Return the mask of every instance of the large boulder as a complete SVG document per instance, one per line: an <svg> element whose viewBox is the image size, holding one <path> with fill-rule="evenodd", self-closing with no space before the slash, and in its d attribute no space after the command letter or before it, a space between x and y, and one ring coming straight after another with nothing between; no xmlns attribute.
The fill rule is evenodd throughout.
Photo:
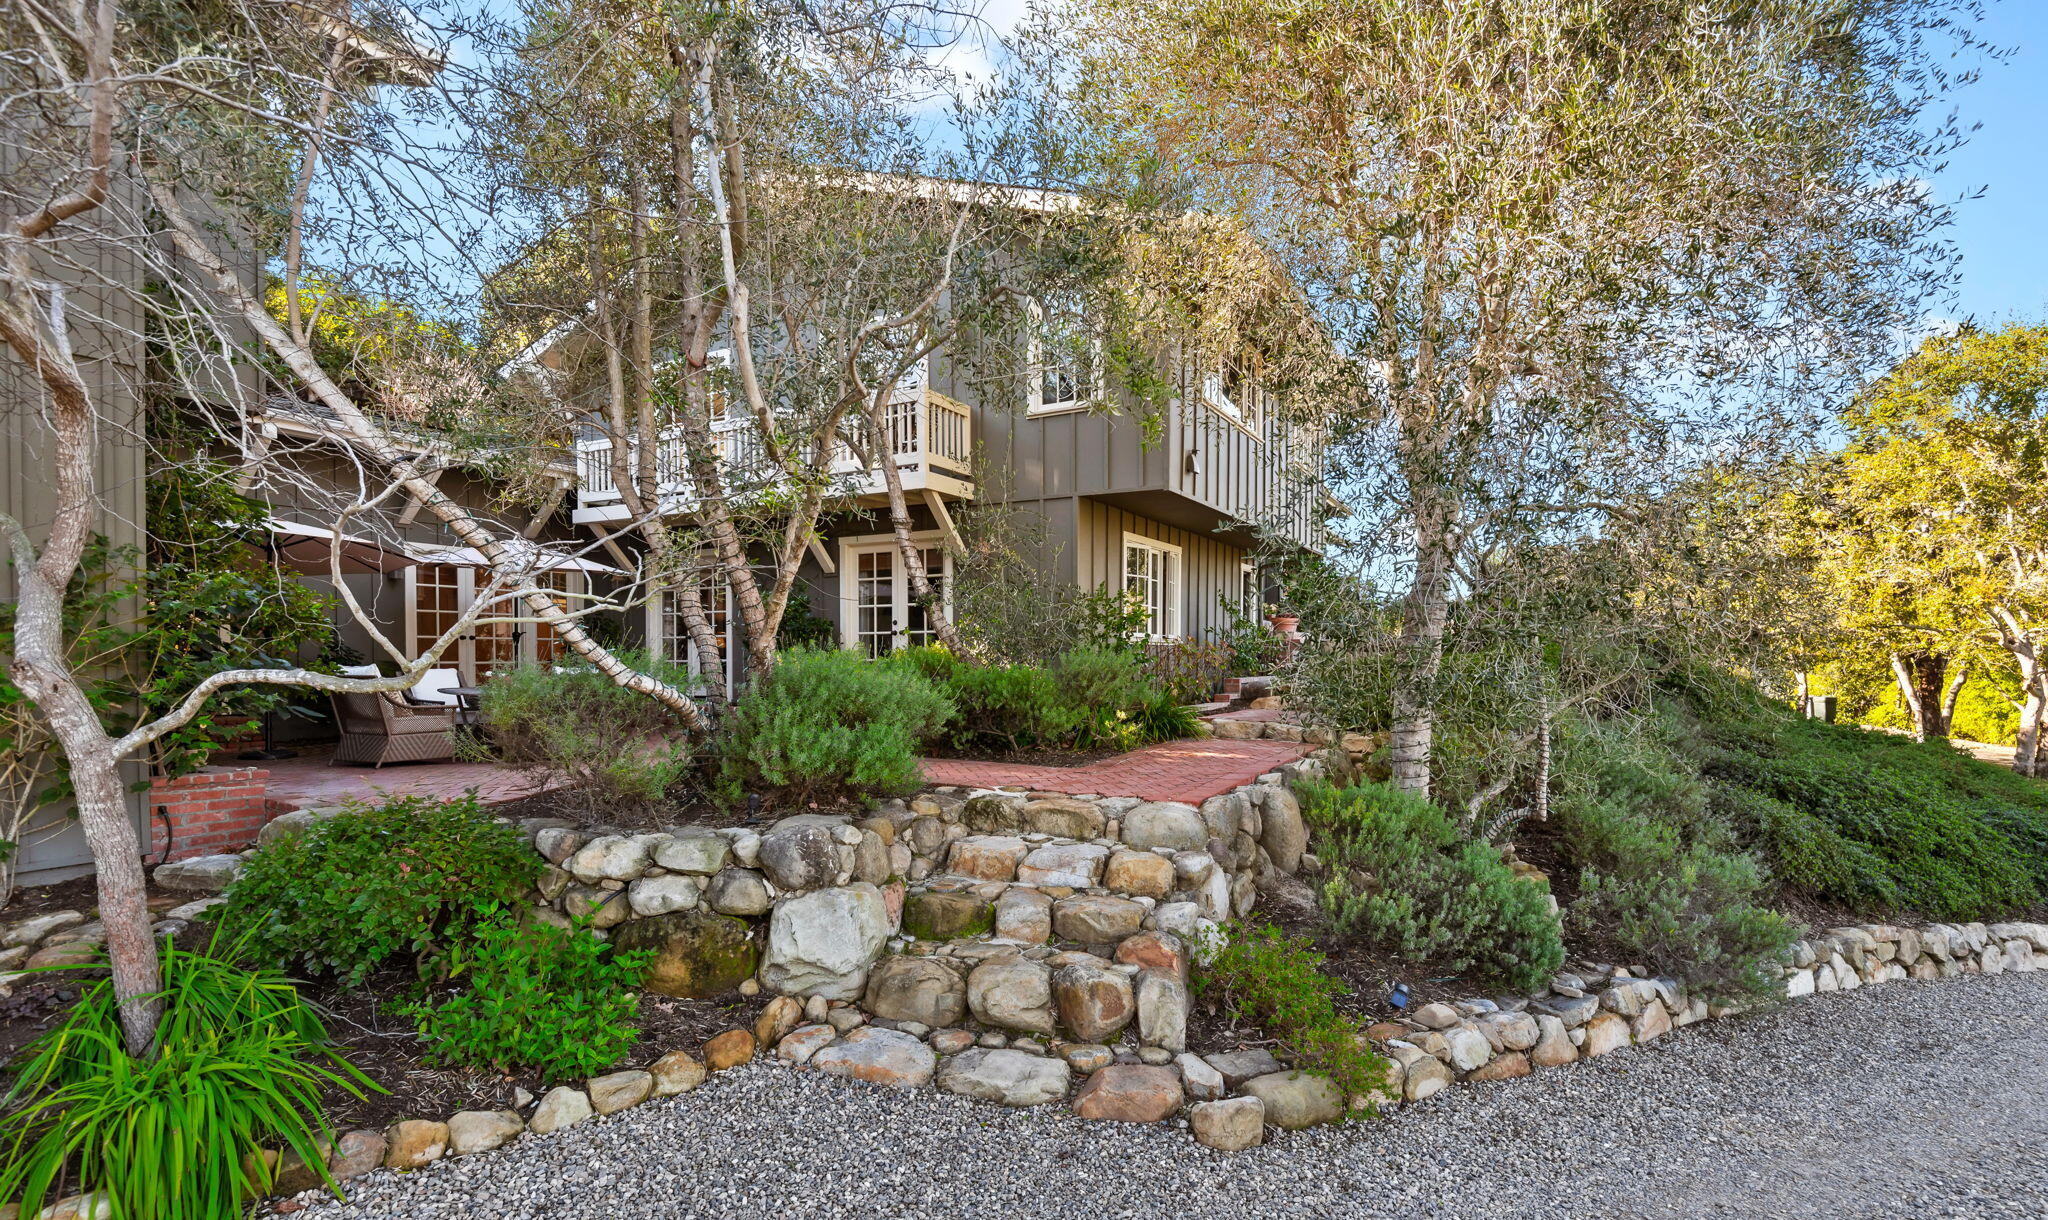
<svg viewBox="0 0 2048 1220"><path fill-rule="evenodd" d="M873 1026L865 1026L851 1031L840 1041L818 1052L810 1059L810 1066L828 1073L873 1084L901 1087L915 1087L931 1081L936 1060L934 1051L922 1041L906 1033Z"/></svg>
<svg viewBox="0 0 2048 1220"><path fill-rule="evenodd" d="M1177 1052L1186 1050L1190 995L1187 985L1173 975L1162 971L1148 970L1140 973L1135 990L1136 1017L1140 1040L1144 1044Z"/></svg>
<svg viewBox="0 0 2048 1220"><path fill-rule="evenodd" d="M1261 829L1258 840L1279 870L1291 874L1297 871L1308 842L1307 828L1297 799L1288 788L1276 784L1256 785L1251 791L1259 806ZM1269 1111L1268 1121L1275 1121Z"/></svg>
<svg viewBox="0 0 2048 1220"><path fill-rule="evenodd" d="M1000 938L1034 945L1045 943L1051 937L1053 898L1034 890L1021 888L1010 888L996 901L994 911L994 934Z"/></svg>
<svg viewBox="0 0 2048 1220"><path fill-rule="evenodd" d="M1339 1121L1345 1113L1345 1097L1342 1089L1326 1077L1295 1071L1285 1071L1253 1078L1243 1083L1241 1091L1264 1102L1264 1120L1272 1125L1291 1130Z"/></svg>
<svg viewBox="0 0 2048 1220"><path fill-rule="evenodd" d="M654 916L624 924L613 933L613 945L621 950L651 949L655 955L645 977L643 988L654 993L685 998L707 998L731 991L752 975L761 955L746 922L700 909Z"/></svg>
<svg viewBox="0 0 2048 1220"><path fill-rule="evenodd" d="M1207 844L1210 833L1199 811L1193 806L1176 802L1144 802L1124 813L1121 824L1121 837L1130 846L1142 849L1162 847L1174 850L1200 850Z"/></svg>
<svg viewBox="0 0 2048 1220"><path fill-rule="evenodd" d="M1100 845L1088 843L1048 844L1035 849L1024 860L1017 870L1017 881L1027 885L1053 885L1080 888L1096 885L1109 849Z"/></svg>
<svg viewBox="0 0 2048 1220"><path fill-rule="evenodd" d="M1067 1092L1071 1070L1063 1060L1007 1049L975 1049L946 1060L937 1070L935 1082L940 1090L980 1100L1011 1106L1032 1106L1064 1098Z"/></svg>
<svg viewBox="0 0 2048 1220"><path fill-rule="evenodd" d="M1131 900L1096 894L1082 894L1058 900L1053 908L1053 931L1059 938L1088 945L1114 944L1141 931L1146 913L1146 907Z"/></svg>
<svg viewBox="0 0 2048 1220"><path fill-rule="evenodd" d="M243 871L243 858L235 853L196 857L160 866L153 871L152 880L159 888L183 892L220 893L226 889Z"/></svg>
<svg viewBox="0 0 2048 1220"><path fill-rule="evenodd" d="M1234 791L1209 798L1200 806L1200 814L1211 836L1227 843L1234 839L1245 822L1250 803L1242 791Z"/></svg>
<svg viewBox="0 0 2048 1220"><path fill-rule="evenodd" d="M870 883L858 883L848 886L814 891L778 899L771 918L767 949L760 973L762 984L780 993L848 1000L856 999L863 991L868 971L889 936L893 924L881 891Z"/></svg>
<svg viewBox="0 0 2048 1220"><path fill-rule="evenodd" d="M993 911L991 902L968 893L923 891L908 896L902 919L903 932L920 940L945 941L989 933L993 925Z"/></svg>
<svg viewBox="0 0 2048 1220"><path fill-rule="evenodd" d="M950 846L947 862L947 871L953 874L978 880L1007 882L1014 879L1017 867L1028 853L1029 849L1023 839L1011 836L975 835L954 840Z"/></svg>
<svg viewBox="0 0 2048 1220"><path fill-rule="evenodd" d="M645 917L690 909L697 904L703 888L702 880L694 876L670 874L661 876L643 876L628 885L628 901L634 915Z"/></svg>
<svg viewBox="0 0 2048 1220"><path fill-rule="evenodd" d="M1132 1122L1159 1122L1170 1116L1182 1106L1184 1097L1178 1072L1170 1067L1131 1065L1113 1065L1099 1070L1089 1077L1074 1100L1073 1109L1080 1118Z"/></svg>
<svg viewBox="0 0 2048 1220"><path fill-rule="evenodd" d="M525 1125L516 1113L510 1110L464 1111L451 1116L447 1124L447 1149L450 1155L468 1155L497 1148L508 1142L524 1130Z"/></svg>
<svg viewBox="0 0 2048 1220"><path fill-rule="evenodd" d="M1116 1034L1130 1024L1135 1014L1135 1000L1130 982L1121 972L1101 966L1075 963L1062 966L1053 973L1053 999L1062 1025L1079 1041L1086 1043L1111 1041Z"/></svg>
<svg viewBox="0 0 2048 1220"><path fill-rule="evenodd" d="M967 996L970 1009L977 1020L992 1026L1048 1035L1056 1033L1051 970L1039 962L1013 957L987 960L970 972L967 982Z"/></svg>
<svg viewBox="0 0 2048 1220"><path fill-rule="evenodd" d="M935 1028L957 1024L967 1012L966 987L962 977L951 967L933 958L889 957L876 965L870 972L862 1005L875 1016L890 1020L915 1022Z"/></svg>
<svg viewBox="0 0 2048 1220"><path fill-rule="evenodd" d="M562 867L585 884L595 884L605 880L630 881L640 876L652 862L652 849L657 842L666 841L666 836L646 835L604 835L591 840L567 859Z"/></svg>
<svg viewBox="0 0 2048 1220"><path fill-rule="evenodd" d="M1189 1108L1189 1121L1195 1140L1205 1146L1224 1151L1238 1151L1257 1145L1263 1137L1265 1111L1263 1102L1254 1095L1220 1100L1199 1102Z"/></svg>
<svg viewBox="0 0 2048 1220"><path fill-rule="evenodd" d="M836 835L830 827L816 824L782 825L761 838L759 853L760 868L780 891L790 892L819 889L833 885L842 869Z"/></svg>
<svg viewBox="0 0 2048 1220"><path fill-rule="evenodd" d="M774 901L765 880L759 872L742 868L725 868L710 880L705 899L713 909L724 914L738 916L757 916L768 913Z"/></svg>
<svg viewBox="0 0 2048 1220"><path fill-rule="evenodd" d="M1117 850L1109 856L1103 877L1103 887L1122 894L1163 899L1174 889L1176 872L1173 860L1149 851Z"/></svg>
<svg viewBox="0 0 2048 1220"><path fill-rule="evenodd" d="M670 872L707 876L715 874L725 867L730 854L731 840L726 836L710 830L686 830L657 843L652 852L654 864Z"/></svg>

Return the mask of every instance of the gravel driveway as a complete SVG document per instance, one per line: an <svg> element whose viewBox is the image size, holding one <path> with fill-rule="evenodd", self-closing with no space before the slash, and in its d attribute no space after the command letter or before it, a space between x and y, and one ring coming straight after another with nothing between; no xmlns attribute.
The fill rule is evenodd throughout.
<svg viewBox="0 0 2048 1220"><path fill-rule="evenodd" d="M1197 1146L1184 1131L1082 1122L1059 1108L1012 1112L931 1093L897 1093L760 1064L720 1075L695 1093L404 1176L382 1171L354 1183L352 1203L315 1205L300 1214L315 1219L707 1217L722 1220L924 1217L1230 1218L1476 1217L1539 1214L1598 1217L2040 1217L2048 1214L2048 973L1895 984L1811 998L1780 1014L1693 1026L1652 1045L1514 1081L1452 1091L1385 1121L1285 1135L1252 1152L1222 1155Z"/></svg>

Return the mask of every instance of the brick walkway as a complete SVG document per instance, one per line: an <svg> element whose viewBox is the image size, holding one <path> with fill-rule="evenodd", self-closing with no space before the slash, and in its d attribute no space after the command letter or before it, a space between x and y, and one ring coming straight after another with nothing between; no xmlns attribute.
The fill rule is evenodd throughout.
<svg viewBox="0 0 2048 1220"><path fill-rule="evenodd" d="M303 749L299 758L264 763L270 773L265 798L278 811L335 804L352 798L372 801L389 796L422 796L441 799L457 798L474 787L485 804L501 804L534 795L536 791L518 772L496 764L455 762L398 764L379 769L357 766L330 766L331 746Z"/></svg>
<svg viewBox="0 0 2048 1220"><path fill-rule="evenodd" d="M1195 804L1254 780L1257 776L1303 756L1311 747L1288 741L1197 739L1156 744L1080 767L1054 767L947 759L925 759L922 764L927 781L932 784L983 787L1019 786L1046 792L1130 797Z"/></svg>

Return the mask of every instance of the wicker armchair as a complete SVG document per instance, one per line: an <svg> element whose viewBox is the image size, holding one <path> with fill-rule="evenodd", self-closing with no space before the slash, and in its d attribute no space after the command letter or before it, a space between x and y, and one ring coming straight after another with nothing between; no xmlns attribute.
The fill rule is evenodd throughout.
<svg viewBox="0 0 2048 1220"><path fill-rule="evenodd" d="M451 760L455 755L456 708L450 707L410 705L372 694L333 694L331 698L341 737L332 760L334 764L353 763L380 767L388 763Z"/></svg>

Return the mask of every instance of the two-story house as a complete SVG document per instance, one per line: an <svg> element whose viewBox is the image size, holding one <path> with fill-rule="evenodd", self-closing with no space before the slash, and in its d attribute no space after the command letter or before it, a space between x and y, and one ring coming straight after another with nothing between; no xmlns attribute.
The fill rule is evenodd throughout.
<svg viewBox="0 0 2048 1220"><path fill-rule="evenodd" d="M972 351L941 346L895 387L888 402L886 439L859 447L894 462L914 517L924 568L946 589L964 557L957 526L960 515L994 503L1031 520L1023 534L1058 581L1083 590L1120 589L1141 607L1153 643L1206 638L1228 627L1233 613L1257 619L1262 586L1254 555L1278 543L1316 552L1335 502L1319 479L1320 440L1290 420L1259 382L1254 354L1163 359L1173 385L1163 404L1139 412L1110 385L1090 318L1071 292L1052 297L1018 296L1015 321L1024 340ZM887 518L886 487L881 466L843 445L832 467L840 482L801 568L802 607L830 622L841 644L875 655L934 639ZM720 657L697 658L669 595L656 591L636 624L653 648L733 687L744 669L730 591L715 577L700 591L721 642ZM600 534L629 529L631 514L615 481L614 438L586 423L579 448L573 522ZM698 510L679 439L664 439L657 458L662 512L686 519ZM758 465L759 432L744 411L728 410L712 425L721 459L736 470ZM521 361L571 367L578 362L547 350L577 343L564 326L521 355ZM577 402L577 386L561 385L562 399Z"/></svg>

